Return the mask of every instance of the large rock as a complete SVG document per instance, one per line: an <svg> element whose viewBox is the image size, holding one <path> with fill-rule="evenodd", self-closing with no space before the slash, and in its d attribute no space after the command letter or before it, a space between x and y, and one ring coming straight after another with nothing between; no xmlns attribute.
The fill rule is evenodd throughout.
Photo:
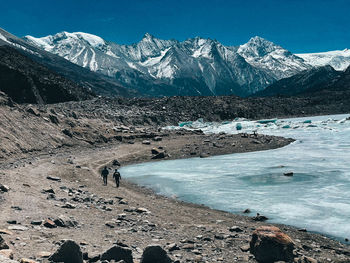
<svg viewBox="0 0 350 263"><path fill-rule="evenodd" d="M6 243L4 239L3 239L1 235L0 236L0 250L4 249L8 249L9 247Z"/></svg>
<svg viewBox="0 0 350 263"><path fill-rule="evenodd" d="M132 251L129 249L119 246L113 246L101 255L101 261L104 260L109 260L107 261L113 260L117 262L121 260L123 260L127 263L133 263Z"/></svg>
<svg viewBox="0 0 350 263"><path fill-rule="evenodd" d="M153 245L146 247L143 253L140 263L171 263L172 261L167 254L167 253L163 248L158 245Z"/></svg>
<svg viewBox="0 0 350 263"><path fill-rule="evenodd" d="M288 262L293 260L294 256L293 255L294 243L292 239L286 234L282 232L279 228L271 226L263 226L256 229L253 233L252 238L250 242L250 251L255 257L258 262L262 262L267 263L278 261L284 261Z"/></svg>
<svg viewBox="0 0 350 263"><path fill-rule="evenodd" d="M73 228L77 226L78 226L78 222L73 219L68 218L67 216L61 215L59 217L54 220L54 222L57 226L62 227Z"/></svg>
<svg viewBox="0 0 350 263"><path fill-rule="evenodd" d="M72 263L83 263L83 258L81 250L79 245L75 242L71 240L66 240L59 248L56 252L49 257L49 261L55 262Z"/></svg>
<svg viewBox="0 0 350 263"><path fill-rule="evenodd" d="M167 157L167 154L163 151L161 152L160 152L152 157L151 159L162 159Z"/></svg>
<svg viewBox="0 0 350 263"><path fill-rule="evenodd" d="M5 192L7 192L11 189L6 185L0 184L0 191Z"/></svg>

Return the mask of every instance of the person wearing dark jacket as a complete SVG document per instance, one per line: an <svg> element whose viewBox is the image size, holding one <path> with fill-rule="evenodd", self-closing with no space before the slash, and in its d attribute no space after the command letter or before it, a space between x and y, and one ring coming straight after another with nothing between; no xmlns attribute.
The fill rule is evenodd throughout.
<svg viewBox="0 0 350 263"><path fill-rule="evenodd" d="M120 188L119 187L121 176L117 169L115 169L115 171L113 175L114 180L115 178L116 188Z"/></svg>
<svg viewBox="0 0 350 263"><path fill-rule="evenodd" d="M103 178L104 185L107 185L107 179L109 172L106 166L105 166L101 173L101 175Z"/></svg>

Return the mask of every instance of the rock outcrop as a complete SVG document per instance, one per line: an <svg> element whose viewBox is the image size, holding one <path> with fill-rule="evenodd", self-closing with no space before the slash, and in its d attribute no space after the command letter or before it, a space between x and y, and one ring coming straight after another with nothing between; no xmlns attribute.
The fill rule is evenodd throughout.
<svg viewBox="0 0 350 263"><path fill-rule="evenodd" d="M132 251L130 249L119 246L113 246L101 255L101 260L106 260L108 261L113 260L116 262L123 260L127 263L133 263Z"/></svg>
<svg viewBox="0 0 350 263"><path fill-rule="evenodd" d="M271 226L263 226L256 229L253 233L252 238L250 242L250 251L255 257L258 262L268 263L278 261L284 261L288 262L292 261L294 257L293 255L294 243L292 239L286 234L282 232L279 228Z"/></svg>
<svg viewBox="0 0 350 263"><path fill-rule="evenodd" d="M146 247L143 253L140 263L171 263L172 261L167 254L167 253L163 248L158 245L151 245L147 247Z"/></svg>
<svg viewBox="0 0 350 263"><path fill-rule="evenodd" d="M57 251L49 257L49 261L53 262L74 263L83 263L83 256L79 245L75 242L71 240L66 240L61 245Z"/></svg>

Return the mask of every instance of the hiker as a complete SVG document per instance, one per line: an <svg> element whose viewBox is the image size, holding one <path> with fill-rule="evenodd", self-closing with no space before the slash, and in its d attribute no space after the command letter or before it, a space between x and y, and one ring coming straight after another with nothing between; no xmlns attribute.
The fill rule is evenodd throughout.
<svg viewBox="0 0 350 263"><path fill-rule="evenodd" d="M120 182L121 176L117 169L115 169L115 171L113 175L114 180L115 178L116 188L119 188L119 184Z"/></svg>
<svg viewBox="0 0 350 263"><path fill-rule="evenodd" d="M107 185L107 179L109 172L106 166L105 166L101 173L101 175L103 178L104 185Z"/></svg>

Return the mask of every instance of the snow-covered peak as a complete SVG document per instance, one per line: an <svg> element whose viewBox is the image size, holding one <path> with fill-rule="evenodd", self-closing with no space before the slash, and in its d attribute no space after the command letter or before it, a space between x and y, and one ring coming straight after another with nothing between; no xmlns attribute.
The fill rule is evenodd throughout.
<svg viewBox="0 0 350 263"><path fill-rule="evenodd" d="M50 35L45 37L37 38L30 36L23 37L31 43L41 47L48 51L52 49L58 45L77 45L77 42L82 42L79 44L87 44L94 48L101 47L105 45L105 41L101 38L95 35L87 33L79 32L75 32L71 33L64 31L54 35Z"/></svg>
<svg viewBox="0 0 350 263"><path fill-rule="evenodd" d="M339 70L344 70L348 68L350 64L350 50L346 48L347 49L341 50L330 51L326 52L315 53L295 54L298 56L302 58L307 63L315 67L329 65L333 67L334 69Z"/></svg>
<svg viewBox="0 0 350 263"><path fill-rule="evenodd" d="M266 55L278 49L282 49L283 48L277 45L272 42L258 36L256 36L252 38L245 44L241 45L238 49L238 53L247 58L250 57L261 57Z"/></svg>
<svg viewBox="0 0 350 263"><path fill-rule="evenodd" d="M92 34L80 32L74 32L76 33L72 33L71 36L75 36L80 39L82 39L88 42L91 46L96 47L102 46L105 45L105 41L102 38Z"/></svg>
<svg viewBox="0 0 350 263"><path fill-rule="evenodd" d="M292 53L278 45L277 45L272 42L257 36L250 39L247 43L242 45L238 47L237 53L243 57L249 63L257 67L264 69L270 73L272 73L277 80L282 78L289 77L301 71L312 67L303 61L305 60L292 54Z"/></svg>
<svg viewBox="0 0 350 263"><path fill-rule="evenodd" d="M155 38L154 36L147 32L146 32L143 37L141 41L145 40L146 41L147 41L151 40Z"/></svg>

